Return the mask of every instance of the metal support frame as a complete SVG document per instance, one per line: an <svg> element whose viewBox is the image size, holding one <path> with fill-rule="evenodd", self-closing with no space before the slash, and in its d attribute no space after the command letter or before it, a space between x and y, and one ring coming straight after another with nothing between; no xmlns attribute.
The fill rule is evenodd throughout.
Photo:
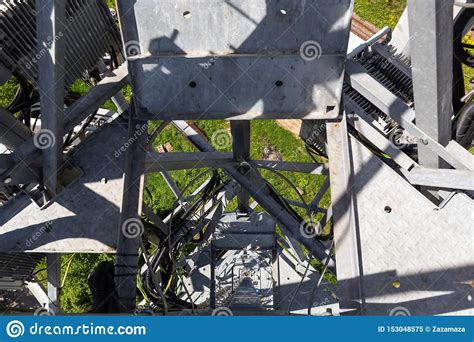
<svg viewBox="0 0 474 342"><path fill-rule="evenodd" d="M351 116L345 114L327 123L329 167L315 163L296 163L250 160L250 121L232 121L233 154L216 152L209 143L184 121L172 122L202 153L150 153L146 133L136 135L137 130L148 131L145 119L153 116L134 102L129 120L129 141L133 142L127 152L121 218L117 243L116 282L122 312L130 312L135 308L136 278L140 234L134 237L126 236L125 231L130 220L141 227L140 217L143 212L165 234L170 234L168 224L176 210L164 221L149 208L143 206L143 186L145 175L150 172L161 172L167 184L179 201L180 209L185 208L189 199L184 197L167 171L201 167L220 168L234 179L204 207L213 209L196 227L188 225L184 228L190 239L208 223L202 240L207 241L230 199L235 196L238 182L242 190L237 194L240 211L248 211L250 195L277 221L286 236L285 246L294 250L291 271L303 273L306 256L298 244L303 244L310 254L324 261L330 254L326 246L317 239L303 236L298 218L277 201L257 169L261 168L283 171L330 175L311 204L312 209L325 215L320 223L323 227L332 216L334 223L335 246L341 265L337 270L341 308L364 312L366 298L375 297L372 282L363 283L365 269L366 277L378 275L369 271L393 265L402 270L406 269L402 262L388 260L386 266L380 263L385 251L374 253L372 265L367 262L375 241L382 241L381 234L367 234L368 229L359 231L359 222L370 228L371 222L386 223L387 233L406 233L406 224L399 230L394 229L394 221L409 219L399 216L392 220L388 214L407 213L414 208L408 208L406 198L424 208L424 213L433 227L433 211L442 214L440 222L447 222L451 215L461 217L470 199L463 193L452 194L442 205L435 207L424 198L418 198L407 180L413 184L442 188L474 190L470 161L455 143L449 142L451 111L448 105L451 101L451 48L445 47L452 37L452 0L409 0L410 20L413 35L413 77L415 82L416 112L376 80L354 61L348 61L348 79L352 87L418 139L420 150L420 166L405 154L389 144L388 140L361 113ZM125 71L119 69L112 83L104 82L105 88L97 87L66 111L71 114L63 120L60 45L56 38L60 31L56 11L61 11L59 0L38 0L37 4L46 4L45 10L55 18L45 26L46 14L39 14L39 26L50 28L54 42L47 47L49 54L40 73L41 98L45 127L54 133L56 147L43 151L45 183L52 195L60 188L57 177L61 162L63 133L74 123L90 114L92 108L101 104L105 94L116 93L127 79ZM48 310L58 312L60 283L60 254L50 254L48 258ZM30 160L40 156L31 139L21 139L14 144L19 146L11 156L0 156L0 168L11 172L12 164L22 162L24 157ZM347 132L349 124L382 151L387 152L402 169L396 173ZM185 72L191 59L182 57L193 50L193 41L180 41L182 36L167 40L171 47L182 46L186 50L170 59L181 62ZM215 281L215 262L219 246L214 239L211 245L211 308L216 306ZM190 104L178 99L165 118L172 118L201 114L201 107L179 116L176 109ZM255 112L228 112L234 119L273 115L266 107ZM377 211L370 211L380 189L385 189L384 196L394 201ZM331 184L332 206L325 211L317 206ZM189 86L183 94L194 94L190 101L199 102L202 90L200 85ZM338 114L338 105L324 107L322 114L317 111L309 113L331 118ZM394 200L395 194L380 178L378 171L406 195ZM223 65L229 59L223 55L222 59L207 64L202 74L207 75L214 64ZM276 243L272 253L272 269L279 268ZM53 82L52 98L46 98L49 87L44 83L48 76ZM459 170L436 169L441 165L440 158ZM145 54L130 59L136 66L149 57ZM124 111L127 106L120 95L116 98ZM169 122L164 122L151 137L156 136ZM180 5L196 6L185 0L178 0ZM39 30L39 40L45 42L45 32ZM266 70L263 57L257 71ZM252 109L250 102L236 109ZM46 184L46 175L53 175L54 180ZM284 288L278 271L278 288ZM222 113L213 111L211 118L220 117ZM148 60L157 61L164 56L158 55ZM456 221L457 233L464 227ZM149 87L146 92L156 91L159 87ZM460 258L465 263L467 253L463 252ZM271 110L274 100L265 103ZM146 44L145 49L153 49L153 44ZM44 77L45 70L52 70L51 74ZM184 40L193 35L184 32ZM432 233L433 241L441 235ZM199 56L196 60L202 60L208 56ZM150 103L155 98L145 96ZM393 239L395 245L403 239ZM266 80L267 74L256 83ZM339 22L341 31L346 26ZM464 231L458 236L469 236ZM163 1L167 7L172 1ZM166 95L159 101L168 101ZM411 212L411 218L419 214ZM255 4L245 1L250 7ZM253 89L244 89L251 94ZM371 40L378 41L379 35ZM381 250L387 246L381 243Z"/></svg>
<svg viewBox="0 0 474 342"><path fill-rule="evenodd" d="M416 168L411 171L404 173L410 183L415 185L419 185L436 188L467 190L474 191L474 172L467 170L432 169L428 168Z"/></svg>
<svg viewBox="0 0 474 342"><path fill-rule="evenodd" d="M171 176L168 171L162 171L160 173L163 179L173 194L182 206L185 201L185 199L183 195L180 191L177 185L174 180Z"/></svg>
<svg viewBox="0 0 474 342"><path fill-rule="evenodd" d="M451 135L451 119L453 114L452 105L453 65L453 0L408 0L408 12L410 32L410 43L414 91L416 107L416 124L426 134L444 147L449 143ZM418 157L420 165L435 168L443 165L438 156L422 144L418 144Z"/></svg>
<svg viewBox="0 0 474 342"><path fill-rule="evenodd" d="M127 65L123 64L117 69L112 72L106 73L107 77L102 80L71 106L66 109L65 114L63 131L67 132L71 130L99 108L106 100L112 97L119 92L124 86L128 84L128 74ZM10 179L10 184L22 184L33 183L40 180L35 173L35 169L32 165L35 161L41 158L41 151L36 148L33 138L30 138L13 151L11 158L11 166L0 175L0 180Z"/></svg>
<svg viewBox="0 0 474 342"><path fill-rule="evenodd" d="M16 119L7 109L0 107L0 143L9 149L14 150L30 137L30 133L28 127L21 122ZM0 169L2 169L1 164Z"/></svg>
<svg viewBox="0 0 474 342"><path fill-rule="evenodd" d="M209 167L214 168L218 168L228 164L234 163L233 155L228 153L212 152L180 152L164 153L148 152L145 163L145 169L147 173L178 170L189 169L205 168Z"/></svg>
<svg viewBox="0 0 474 342"><path fill-rule="evenodd" d="M145 167L145 161L148 142L147 137L147 122L136 119L135 106L133 102L130 109L129 128L128 136L132 144L127 151L124 178L124 190L122 202L122 210L118 235L116 261L115 268L115 279L119 303L121 304L119 310L125 312L129 312L133 311L136 305L136 282L138 259L138 252L141 236L140 227L143 227L140 219L142 211ZM128 229L135 232L138 228L138 234L125 234ZM136 130L143 131L143 134L136 134Z"/></svg>
<svg viewBox="0 0 474 342"><path fill-rule="evenodd" d="M238 162L244 162L250 160L250 121L231 121L232 144L234 156L234 159ZM240 212L249 212L249 200L250 198L248 193L245 189L241 189L238 195L238 208ZM242 170L242 173L245 173L245 170Z"/></svg>
<svg viewBox="0 0 474 342"><path fill-rule="evenodd" d="M254 169L250 168L245 176L241 175L238 171L232 168L226 168L226 170L240 185L246 189L249 193L270 215L274 217L282 230L285 234L295 238L300 243L304 245L315 257L324 262L329 256L325 246L320 241L315 238L308 238L304 236L300 229L301 223L274 200L271 196L268 188L261 176ZM334 271L335 267L333 262L330 262L330 269Z"/></svg>
<svg viewBox="0 0 474 342"><path fill-rule="evenodd" d="M134 42L137 47L128 52L129 67L133 75L132 84L137 101L142 107L143 118L167 120L184 119L193 120L222 119L239 120L288 118L288 112L293 118L324 119L337 117L342 85L343 68L353 5L353 0L341 0L336 3L314 0L302 3L298 1L286 1L284 14L280 4L262 0L241 0L238 5L219 0L212 0L207 7L188 0L151 0L146 2L118 3L123 39L126 46ZM166 25L158 20L152 28L148 23L165 14L169 17ZM295 40L291 32L299 32L299 40ZM220 32L217 36L209 36L207 31ZM211 19L226 16L226 22ZM194 14L183 21L183 13ZM210 26L204 28L201 23L208 20ZM247 18L243 13L251 13L252 19Z"/></svg>
<svg viewBox="0 0 474 342"><path fill-rule="evenodd" d="M229 166L224 166L223 169L243 187L247 190L250 195L271 215L275 217L281 229L288 235L295 238L296 240L310 250L313 255L323 261L328 258L328 254L324 245L318 239L311 239L304 237L300 229L300 222L293 216L274 199L269 195L268 188L261 176L252 168L248 169L245 175L242 175L240 171L237 167ZM196 146L200 150L206 152L213 152L212 146L191 127L184 121L178 120L172 122L174 126ZM329 268L334 272L335 267L334 263L330 262Z"/></svg>
<svg viewBox="0 0 474 342"><path fill-rule="evenodd" d="M430 150L434 154L438 156L455 168L464 169L466 168L463 162L446 150L446 148L434 139L427 135L416 125L412 122L415 118L415 112L399 98L393 94L386 88L366 72L365 68L353 61L348 61L346 65L346 79L353 88L372 103L384 113L388 115L418 141Z"/></svg>
<svg viewBox="0 0 474 342"><path fill-rule="evenodd" d="M251 250L258 253L266 253L270 260L264 263L272 270L272 285L276 281L274 272L279 270L275 265L278 258L277 249L278 251L276 228L275 220L264 213L254 214L260 217L256 220L263 223L259 225L252 224L253 219L252 216L243 216L248 217L248 221L242 219L240 214L232 214L228 213L220 216L221 222L221 226L217 229L216 233L218 237L212 240L210 246L211 259L210 262L210 305L213 310L216 306L216 272L215 272L217 257L219 251L246 251ZM273 286L273 304L278 303L279 293L278 289ZM231 266L230 273L232 281L232 286L234 286L234 270ZM233 257L228 255L227 260ZM242 224L247 224L243 228ZM217 223L218 228L220 223Z"/></svg>
<svg viewBox="0 0 474 342"><path fill-rule="evenodd" d="M216 284L215 266L216 267L215 261L217 257L217 251L214 246L214 242L211 242L210 267L210 281L211 279L210 288L210 307L211 309L215 309L216 305L216 294L215 292Z"/></svg>
<svg viewBox="0 0 474 342"><path fill-rule="evenodd" d="M35 282L26 282L26 286L30 292L35 298L41 306L41 307L46 308L48 307L49 299L47 294L43 288L39 283Z"/></svg>
<svg viewBox="0 0 474 342"><path fill-rule="evenodd" d="M252 160L248 162L252 166L259 168L269 169L277 171L283 171L300 173L304 173L316 175L328 175L328 166L325 164L312 163L296 162L272 161L262 160Z"/></svg>
<svg viewBox="0 0 474 342"><path fill-rule="evenodd" d="M337 269L337 278L344 295L341 304L341 308L351 309L360 312L363 306L362 283L362 275L359 245L360 241L356 214L357 212L354 193L353 195L353 173L351 161L351 150L347 128L347 119L345 113L340 121L327 123L328 154L329 155L331 191L334 227L334 237L338 260L344 260L345 264Z"/></svg>
<svg viewBox="0 0 474 342"><path fill-rule="evenodd" d="M38 40L38 50L47 52L38 60L39 78L39 87L42 123L42 131L37 134L50 138L51 144L43 149L43 182L49 196L55 196L59 191L61 186L60 175L62 164L63 141L64 131L63 127L65 82L64 81L65 41L62 37L64 33L65 11L65 1L59 0L37 0L36 5L36 20Z"/></svg>

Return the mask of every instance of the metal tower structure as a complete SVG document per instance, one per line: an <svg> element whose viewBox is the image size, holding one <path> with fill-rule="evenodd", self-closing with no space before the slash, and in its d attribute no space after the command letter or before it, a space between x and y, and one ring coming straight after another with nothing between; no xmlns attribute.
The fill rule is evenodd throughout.
<svg viewBox="0 0 474 342"><path fill-rule="evenodd" d="M471 296L474 266L472 222L474 181L472 156L465 147L472 143L471 105L460 106L459 74L453 73L467 59L459 59L451 37L467 33L473 9L463 4L453 13L453 0L409 0L406 19L411 29L403 41L403 20L391 45L391 29L385 28L366 42L349 35L354 1L307 0L153 0L117 1L120 32L102 0L34 0L1 2L0 81L13 74L24 80L18 101L0 111L0 142L6 151L0 155L0 190L3 195L0 210L0 259L14 264L17 256L33 258L26 271L0 276L10 284L27 279L39 256L48 255L48 296L29 278L28 287L53 311L57 310L61 253L116 253L114 270L103 264L90 279L96 312L137 312L137 286L145 295L139 306L168 314L396 314L400 311L423 315L474 313ZM328 160L313 163L259 160L251 159L251 120L302 120L301 137L308 149ZM265 178L261 170L269 171L286 181L285 172L298 172L326 178L324 183L310 203L286 200ZM144 203L145 176L159 172L176 198L176 206L165 218ZM230 120L231 153L218 152L192 122L201 120ZM149 144L170 124L195 146L196 152L154 152ZM174 182L171 171L203 168L190 197ZM64 90L85 73L96 81L87 94L70 100ZM99 108L108 99L114 100L118 113L105 112ZM132 100L128 104L120 90L131 84ZM322 208L321 199L330 191L330 208ZM30 105L39 101L41 110L35 115ZM150 130L149 121L159 121L158 129ZM237 203L235 211L228 208L234 197Z"/></svg>

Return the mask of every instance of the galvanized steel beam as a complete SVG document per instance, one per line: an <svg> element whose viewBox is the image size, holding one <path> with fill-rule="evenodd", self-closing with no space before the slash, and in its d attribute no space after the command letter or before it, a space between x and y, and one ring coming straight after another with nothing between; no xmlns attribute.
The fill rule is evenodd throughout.
<svg viewBox="0 0 474 342"><path fill-rule="evenodd" d="M466 190L474 190L474 172L467 170L435 169L427 168L416 168L408 172L404 172L405 175L410 183L416 185L420 185L435 188Z"/></svg>
<svg viewBox="0 0 474 342"><path fill-rule="evenodd" d="M362 261L360 257L360 241L357 218L357 209L355 205L355 197L353 192L354 178L354 173L351 160L352 156L347 127L347 119L345 113L341 121L329 122L327 126L328 151L330 170L330 175L335 247L337 255L337 260L341 263L337 270L337 277L341 290L341 308L352 310L360 313L363 306L363 293L362 278L363 274L361 269Z"/></svg>
<svg viewBox="0 0 474 342"><path fill-rule="evenodd" d="M250 121L231 121L232 145L233 150L234 158L237 162L242 162L250 160L250 130L251 128ZM249 212L249 194L242 187L237 197L238 199L238 208L240 212ZM245 173L244 169L242 172Z"/></svg>
<svg viewBox="0 0 474 342"><path fill-rule="evenodd" d="M38 51L44 51L43 56L38 60L39 78L39 89L41 109L42 129L37 135L39 141L49 139L42 148L43 162L43 182L49 196L55 196L61 189L60 175L62 164L62 158L64 129L63 124L64 116L65 68L65 42L62 38L65 28L65 1L57 0L36 0L36 19L38 43Z"/></svg>
<svg viewBox="0 0 474 342"><path fill-rule="evenodd" d="M408 12L410 32L410 44L414 91L416 110L416 125L428 136L443 146L447 145L451 139L451 121L453 114L452 104L453 68L453 0L408 0ZM446 165L427 147L423 144L418 144L418 157L420 165L434 168Z"/></svg>
<svg viewBox="0 0 474 342"><path fill-rule="evenodd" d="M164 153L148 152L145 161L145 172L148 173L166 171L189 169L208 168L208 167L215 168L219 168L225 165L235 163L232 153L208 152L180 152Z"/></svg>
<svg viewBox="0 0 474 342"><path fill-rule="evenodd" d="M133 103L131 109L128 132L129 140L133 143L126 152L126 159L124 177L124 188L122 202L120 222L118 229L118 233L117 250L115 268L115 280L118 298L120 305L119 311L128 313L133 311L136 305L136 282L138 262L138 250L143 229L141 218L143 202L143 197L145 166L145 160L148 146L147 133L147 122L142 121L137 119L137 114ZM137 135L137 131L143 132Z"/></svg>

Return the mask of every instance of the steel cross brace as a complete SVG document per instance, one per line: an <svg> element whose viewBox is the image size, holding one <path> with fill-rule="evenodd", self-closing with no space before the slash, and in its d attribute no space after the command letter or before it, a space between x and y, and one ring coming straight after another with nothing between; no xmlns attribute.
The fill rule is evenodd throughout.
<svg viewBox="0 0 474 342"><path fill-rule="evenodd" d="M344 265L338 267L337 277L342 289L352 293L347 293L342 297L349 300L347 303L341 303L344 307L360 311L362 307L363 290L362 285L362 274L360 252L359 248L360 244L360 238L358 230L357 217L355 202L355 195L352 188L354 183L353 176L351 148L347 128L347 119L345 113L340 121L328 122L327 127L328 151L330 167L330 175L332 206L334 226L334 239L338 257L340 260L344 260Z"/></svg>
<svg viewBox="0 0 474 342"><path fill-rule="evenodd" d="M304 237L300 229L301 223L297 220L269 195L268 188L262 178L253 168L249 168L246 174L242 175L241 171L237 167L225 166L222 168L233 178L269 213L274 217L285 234L295 238L298 242L305 246L315 257L322 261L328 258L328 252L323 244L317 239L309 239ZM177 120L171 123L196 146L200 150L204 152L213 152L214 150L212 146L191 127L185 121ZM332 262L329 269L334 270L335 266Z"/></svg>
<svg viewBox="0 0 474 342"><path fill-rule="evenodd" d="M68 132L99 108L105 101L115 95L123 96L124 95L118 94L123 87L128 84L128 75L127 64L125 63L112 72L106 73L107 77L102 80L86 94L77 101L71 106L65 110L63 131ZM41 150L37 149L34 143L34 138L30 138L17 147L10 157L7 164L8 168L0 175L0 181L3 182L9 178L9 184L18 184L39 182L40 178L35 175L34 170L31 165L41 158Z"/></svg>
<svg viewBox="0 0 474 342"><path fill-rule="evenodd" d="M250 121L231 121L232 143L234 158L237 162L242 162L250 160L250 133L251 125ZM248 192L242 188L238 195L238 207L240 212L249 212L249 200L250 198ZM245 172L243 169L241 172Z"/></svg>
<svg viewBox="0 0 474 342"><path fill-rule="evenodd" d="M425 147L455 168L462 169L466 169L465 165L448 151L445 147L436 140L432 138L412 122L415 118L415 111L394 95L374 78L368 74L365 68L353 61L347 61L346 68L346 80L355 90L368 99L378 108L393 119L411 135L415 137L419 140L419 145L423 144Z"/></svg>

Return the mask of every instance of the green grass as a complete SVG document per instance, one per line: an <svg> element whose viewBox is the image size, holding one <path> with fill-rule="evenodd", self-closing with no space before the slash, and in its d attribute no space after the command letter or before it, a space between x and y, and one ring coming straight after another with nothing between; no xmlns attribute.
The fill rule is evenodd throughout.
<svg viewBox="0 0 474 342"><path fill-rule="evenodd" d="M393 29L396 25L406 5L406 0L355 0L355 11L361 18L370 22L380 28L387 26L391 27Z"/></svg>
<svg viewBox="0 0 474 342"><path fill-rule="evenodd" d="M13 78L12 78L4 84L0 86L0 105L1 107L5 107L10 103L14 96L16 92L17 87L17 83L15 79Z"/></svg>
<svg viewBox="0 0 474 342"><path fill-rule="evenodd" d="M473 68L463 65L463 66L465 85L466 90L469 91L471 90L470 84L470 80L474 78L474 68ZM471 36L472 35L468 34L464 37L463 42L467 44L474 45L474 39L471 39ZM473 54L474 50L470 49L470 53Z"/></svg>
<svg viewBox="0 0 474 342"><path fill-rule="evenodd" d="M68 313L83 313L90 309L92 305L92 297L87 282L88 275L92 272L99 263L103 261L114 261L114 255L110 254L63 254L61 257L61 282L65 284L60 291L60 303L61 311ZM47 283L47 272L45 271L46 265L45 259L36 267L37 273L37 279L46 289ZM68 267L69 261L71 265Z"/></svg>
<svg viewBox="0 0 474 342"><path fill-rule="evenodd" d="M271 145L280 153L285 161L312 162L311 158L307 153L301 140L295 138L291 133L277 125L275 121L270 120L266 121L257 120L251 122L251 159L261 159L265 147ZM153 201L146 197L147 204L151 204L154 209L162 213L166 213L170 211L175 200L172 196L170 191L165 184L160 174L152 174L147 177L147 186L153 194ZM283 172L283 174L293 182L296 187L304 191L304 197L308 202L313 198L324 180L325 177ZM155 148L161 144L171 143L174 152L190 152L195 151L194 147L182 137L180 133L173 127L169 126L162 133L153 144ZM263 171L267 179L287 198L298 201L298 195L279 177L268 171ZM200 121L196 124L211 138L216 131L229 129L229 124L224 121ZM201 170L187 170L185 171L176 171L171 173L177 184L180 188L184 188L193 178L203 171ZM224 149L214 146L218 150L223 152L231 150L228 148ZM329 205L329 195L324 200L325 205ZM152 129L160 123L151 123ZM189 188L190 193L196 186Z"/></svg>

